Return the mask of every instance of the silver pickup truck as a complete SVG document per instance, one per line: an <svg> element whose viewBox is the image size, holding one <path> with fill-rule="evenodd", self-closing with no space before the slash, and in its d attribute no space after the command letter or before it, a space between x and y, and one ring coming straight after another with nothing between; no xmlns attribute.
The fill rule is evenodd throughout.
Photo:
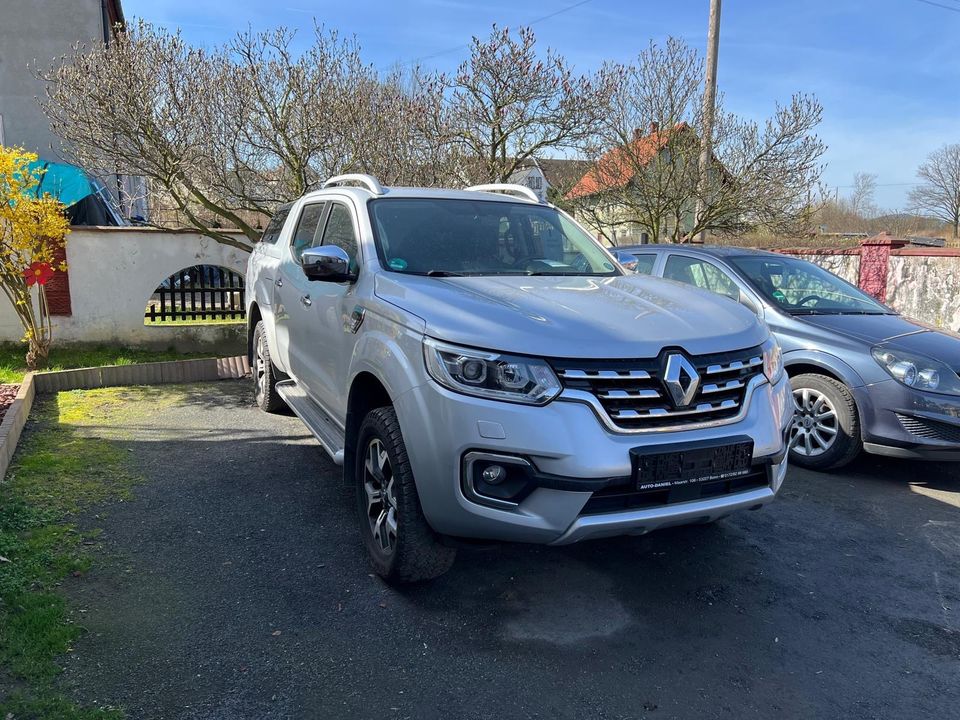
<svg viewBox="0 0 960 720"><path fill-rule="evenodd" d="M757 509L774 498L786 473L784 438L794 409L778 346L763 323L737 302L678 284L628 273L576 222L520 185L484 185L460 191L385 187L368 175L332 177L321 189L279 209L250 257L247 276L249 347L257 404L268 413L288 405L306 424L355 488L360 529L375 570L391 583L433 578L449 569L458 545L472 538L562 545L590 538L643 533L667 526L710 522L741 508Z"/></svg>

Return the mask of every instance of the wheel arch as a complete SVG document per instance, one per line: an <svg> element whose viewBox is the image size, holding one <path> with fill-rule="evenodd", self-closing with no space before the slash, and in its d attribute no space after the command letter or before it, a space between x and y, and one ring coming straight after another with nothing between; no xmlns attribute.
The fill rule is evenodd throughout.
<svg viewBox="0 0 960 720"><path fill-rule="evenodd" d="M793 377L800 374L809 373L824 375L840 382L852 389L864 385L862 378L856 370L838 357L819 351L811 352L789 352L784 354L784 365L788 376Z"/></svg>
<svg viewBox="0 0 960 720"><path fill-rule="evenodd" d="M393 400L384 383L370 371L362 370L354 376L351 383L348 397L345 421L345 432L343 474L344 480L348 483L352 482L356 469L355 464L357 436L361 424L368 413L374 408L393 405Z"/></svg>
<svg viewBox="0 0 960 720"><path fill-rule="evenodd" d="M253 340L254 330L258 322L262 321L262 315L256 302L255 301L250 304L247 313L247 355L248 361L252 367L254 361L253 354Z"/></svg>

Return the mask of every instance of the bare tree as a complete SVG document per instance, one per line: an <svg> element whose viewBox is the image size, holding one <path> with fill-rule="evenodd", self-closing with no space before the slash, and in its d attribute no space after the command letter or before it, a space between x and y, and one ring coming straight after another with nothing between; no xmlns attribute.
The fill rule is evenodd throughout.
<svg viewBox="0 0 960 720"><path fill-rule="evenodd" d="M373 172L388 182L420 178L429 162L431 177L447 167L440 161L449 154L436 130L442 102L442 86L434 79L392 74L384 78L362 60L356 43L316 26L312 45L299 54L292 50L293 33L285 29L242 33L226 45L208 50L192 47L176 34L142 23L119 35L108 47L89 51L81 46L43 76L49 82L45 107L55 133L65 140L65 152L89 171L143 176L168 197L193 227L225 244L248 247L218 228L225 226L240 228L251 241L260 237L255 218L270 214L278 204L298 197L331 175L351 171Z"/></svg>
<svg viewBox="0 0 960 720"><path fill-rule="evenodd" d="M780 233L792 233L808 229L819 187L825 145L813 133L823 114L820 104L812 97L796 95L785 105L777 105L773 116L759 124L724 111L722 97L717 98L713 142L713 156L707 168L708 176L701 184L698 165L700 144L696 129L702 126L703 69L700 55L680 40L670 37L663 46L651 43L631 65L608 65L602 75L614 86L591 152L595 167L569 197L579 213L596 228L637 224L654 238L667 238L676 242L689 239L703 230L731 235L758 228ZM694 212L699 199L703 211Z"/></svg>
<svg viewBox="0 0 960 720"><path fill-rule="evenodd" d="M877 176L871 173L857 172L854 176L853 188L849 198L850 209L856 216L868 220L876 211L875 201L874 203Z"/></svg>
<svg viewBox="0 0 960 720"><path fill-rule="evenodd" d="M447 91L446 129L455 153L459 156L470 179L478 181L504 181L528 160L544 152L578 147L596 131L604 108L605 89L602 83L586 75L575 75L562 56L550 50L541 58L537 56L535 35L530 28L521 28L515 36L508 30L494 26L488 39L473 38L470 58L461 65L454 76L442 78Z"/></svg>
<svg viewBox="0 0 960 720"><path fill-rule="evenodd" d="M918 169L917 174L923 183L909 193L909 201L915 209L928 213L950 224L953 237L960 237L960 144L953 144L944 146L930 154L927 159Z"/></svg>

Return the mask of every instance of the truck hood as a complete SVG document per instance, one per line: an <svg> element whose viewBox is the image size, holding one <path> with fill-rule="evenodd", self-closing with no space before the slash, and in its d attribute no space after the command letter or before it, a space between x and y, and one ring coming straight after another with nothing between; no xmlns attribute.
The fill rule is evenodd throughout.
<svg viewBox="0 0 960 720"><path fill-rule="evenodd" d="M542 357L639 358L656 356L663 347L679 347L694 355L743 349L763 343L769 330L748 310L732 300L687 286L640 275L614 277L498 276L440 278L386 273L377 276L376 296L422 319L430 337L464 345Z"/></svg>

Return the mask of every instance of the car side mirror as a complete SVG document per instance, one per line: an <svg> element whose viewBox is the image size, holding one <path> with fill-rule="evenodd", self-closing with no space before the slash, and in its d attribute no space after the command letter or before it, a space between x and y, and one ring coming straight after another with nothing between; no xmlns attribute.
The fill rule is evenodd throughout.
<svg viewBox="0 0 960 720"><path fill-rule="evenodd" d="M301 258L301 263L304 274L309 280L335 282L353 281L355 277L350 271L350 260L348 255L341 247L330 245L304 249Z"/></svg>
<svg viewBox="0 0 960 720"><path fill-rule="evenodd" d="M636 256L628 252L617 250L615 250L613 254L618 263L625 269L631 272L637 272L638 260Z"/></svg>
<svg viewBox="0 0 960 720"><path fill-rule="evenodd" d="M739 289L739 303L750 309L755 314L759 316L761 315L761 309L753 298L743 290Z"/></svg>

